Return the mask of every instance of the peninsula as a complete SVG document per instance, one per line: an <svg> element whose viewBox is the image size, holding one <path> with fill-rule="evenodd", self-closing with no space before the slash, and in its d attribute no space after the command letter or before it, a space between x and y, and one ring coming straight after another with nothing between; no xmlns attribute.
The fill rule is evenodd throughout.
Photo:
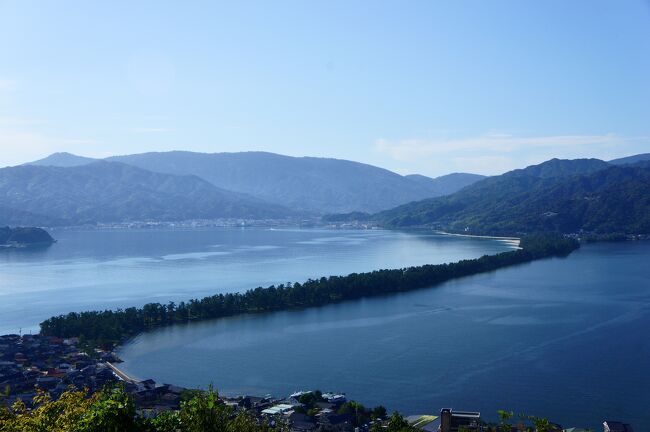
<svg viewBox="0 0 650 432"><path fill-rule="evenodd" d="M0 227L0 247L9 248L18 248L32 246L49 245L56 242L48 232L41 228L31 227L17 227L13 228L7 227Z"/></svg>
<svg viewBox="0 0 650 432"><path fill-rule="evenodd" d="M353 273L346 276L331 276L308 280L302 283L284 284L265 288L259 287L240 293L219 294L176 304L149 303L140 308L132 307L114 310L74 312L49 318L40 324L41 335L64 338L79 337L92 347L111 348L122 341L144 331L173 324L212 319L244 314L260 313L320 306L344 301L408 291L435 286L453 279L493 271L501 268L556 256L566 256L579 247L579 242L575 239L558 236L530 236L521 239L519 249L446 264L416 266L398 269L386 269L363 273Z"/></svg>

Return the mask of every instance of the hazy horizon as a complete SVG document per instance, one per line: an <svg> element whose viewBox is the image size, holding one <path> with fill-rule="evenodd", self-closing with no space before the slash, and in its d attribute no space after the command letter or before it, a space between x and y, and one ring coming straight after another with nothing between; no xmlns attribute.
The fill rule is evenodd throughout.
<svg viewBox="0 0 650 432"><path fill-rule="evenodd" d="M492 2L402 3L293 2L230 4L199 3L115 2L106 5L71 1L42 3L0 1L0 97L0 166L15 165L61 151L92 157L180 149L202 152L265 151L293 156L331 157L363 162L403 174L416 173L434 177L457 171L491 175L551 159L593 157L606 160L649 151L650 143L650 51L649 3L639 0L622 3L594 1L524 3L505 0Z"/></svg>
<svg viewBox="0 0 650 432"><path fill-rule="evenodd" d="M204 152L188 150L172 149L173 150L144 152L142 153L159 153L182 152L186 152L206 154L227 153L271 153L283 156L302 158L302 157L311 158L309 157L317 158L347 160L345 159L327 156L313 156L307 155L295 156L261 150L243 150L235 152ZM25 161L12 165L0 166L0 168L3 168L22 165L38 161L46 158L55 154L69 154L75 156L90 158L94 157L91 156L62 151L47 154L32 160ZM474 172L464 171L451 171L428 177L434 178L459 173L480 174ZM94 158L100 161L101 160L114 156L126 156L131 154L117 154ZM417 172L413 172L399 173L397 174L406 175L427 175ZM521 169L534 164L515 167L512 169ZM491 175L500 175L511 170L499 172ZM368 162L349 160L348 161L366 164ZM393 171L388 168L375 165L376 167ZM633 154L625 154L620 157L634 156ZM592 157L586 157L583 159L592 159ZM139 153L130 153L134 155Z"/></svg>

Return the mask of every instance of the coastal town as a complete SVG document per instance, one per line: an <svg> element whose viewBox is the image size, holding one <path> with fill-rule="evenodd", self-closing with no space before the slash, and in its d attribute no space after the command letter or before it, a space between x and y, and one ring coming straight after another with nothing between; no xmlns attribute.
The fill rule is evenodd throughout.
<svg viewBox="0 0 650 432"><path fill-rule="evenodd" d="M182 403L196 391L169 384L159 384L150 379L141 381L128 376L114 364L120 361L112 352L99 349L87 350L81 349L78 338L63 339L50 336L13 334L0 336L0 406L11 407L17 403L24 404L26 410L35 408L33 400L40 394L47 393L54 401L63 393L70 390L98 391L108 386L121 385L133 400L140 416L153 417L165 412L179 410ZM283 398L246 395L232 397L220 397L222 403L231 408L233 413L243 411L272 426L281 425L293 432L325 431L346 432L363 432L387 428L389 417L384 407L368 409L353 401L349 401L344 393L312 391L297 391ZM483 421L479 412L460 411L444 408L434 414L412 415L404 418L410 426L426 432L529 431L523 423L511 425L508 429ZM633 432L632 426L623 422L607 420L603 422L603 432ZM558 432L585 432L591 430L577 427L566 428L550 422L547 430Z"/></svg>

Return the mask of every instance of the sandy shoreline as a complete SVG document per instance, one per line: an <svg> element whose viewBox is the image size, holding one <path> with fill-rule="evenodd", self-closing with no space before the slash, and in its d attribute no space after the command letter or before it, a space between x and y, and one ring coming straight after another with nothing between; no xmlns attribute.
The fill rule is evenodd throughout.
<svg viewBox="0 0 650 432"><path fill-rule="evenodd" d="M463 237L474 238L493 239L498 240L502 240L517 247L519 247L521 239L516 237L509 237L489 236L479 235L465 234L451 233L443 231L439 231L435 230L434 233L443 235Z"/></svg>
<svg viewBox="0 0 650 432"><path fill-rule="evenodd" d="M140 381L132 377L125 373L120 369L110 362L106 362L106 365L123 381L132 383L136 384L140 382Z"/></svg>

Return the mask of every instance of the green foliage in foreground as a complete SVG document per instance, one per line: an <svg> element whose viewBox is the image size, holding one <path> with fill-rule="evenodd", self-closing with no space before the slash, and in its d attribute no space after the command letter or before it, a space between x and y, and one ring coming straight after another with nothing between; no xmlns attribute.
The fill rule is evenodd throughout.
<svg viewBox="0 0 650 432"><path fill-rule="evenodd" d="M118 387L91 394L81 391L71 390L63 393L58 400L52 401L44 392L35 398L35 409L27 411L21 401L10 407L0 407L0 432L163 432L264 432L274 430L281 431L283 427L273 428L244 413L236 413L219 399L217 393L211 390L197 393L193 398L181 404L180 410L162 413L154 418L146 418L138 416L133 401L123 389Z"/></svg>
<svg viewBox="0 0 650 432"><path fill-rule="evenodd" d="M168 304L152 303L136 308L75 313L53 317L41 323L41 334L62 337L79 337L86 342L109 347L123 339L153 328L178 323L211 319L247 313L256 313L319 306L343 301L407 291L429 287L457 278L496 270L505 267L553 256L566 256L580 246L577 241L558 237L528 237L521 240L521 249L448 264L428 265L389 270L380 270L364 273L353 273L347 276L331 276L305 282L253 289L243 293L220 294L175 305L172 301Z"/></svg>
<svg viewBox="0 0 650 432"><path fill-rule="evenodd" d="M34 400L35 408L29 411L21 401L10 407L5 407L0 404L0 432L244 432L283 432L288 430L287 425L279 419L274 426L262 421L243 411L237 412L220 400L217 393L211 389L205 392L196 392L192 398L181 403L180 410L163 412L152 418L146 418L138 415L133 401L120 386L92 394L81 391L72 390L64 392L58 400L52 401L46 393L39 394ZM398 412L393 414L383 429L378 422L373 430L385 432L414 432L418 429L412 428Z"/></svg>
<svg viewBox="0 0 650 432"><path fill-rule="evenodd" d="M179 410L162 412L153 417L138 416L134 402L121 386L94 393L89 393L72 389L63 393L57 401L51 400L47 393L40 393L34 399L34 408L28 411L22 402L17 402L11 407L3 406L0 398L0 432L277 432L286 432L289 428L282 419L277 419L274 425L261 421L245 411L236 411L225 404L214 390L194 392L192 397L182 402ZM418 432L417 428L409 424L403 416L396 411L386 419L386 411L382 406L369 411L356 402L350 401L340 407L339 413L352 414L353 426L381 418L387 420L375 422L371 428L371 432ZM500 431L521 430L533 432L556 432L558 427L544 418L504 411L499 411L500 424L486 424L486 431Z"/></svg>
<svg viewBox="0 0 650 432"><path fill-rule="evenodd" d="M560 425L550 422L547 418L534 416L521 413L517 415L512 411L498 410L499 421L500 420L498 424L489 424L483 429L487 432L509 432L513 431L532 432L562 432L562 428Z"/></svg>

